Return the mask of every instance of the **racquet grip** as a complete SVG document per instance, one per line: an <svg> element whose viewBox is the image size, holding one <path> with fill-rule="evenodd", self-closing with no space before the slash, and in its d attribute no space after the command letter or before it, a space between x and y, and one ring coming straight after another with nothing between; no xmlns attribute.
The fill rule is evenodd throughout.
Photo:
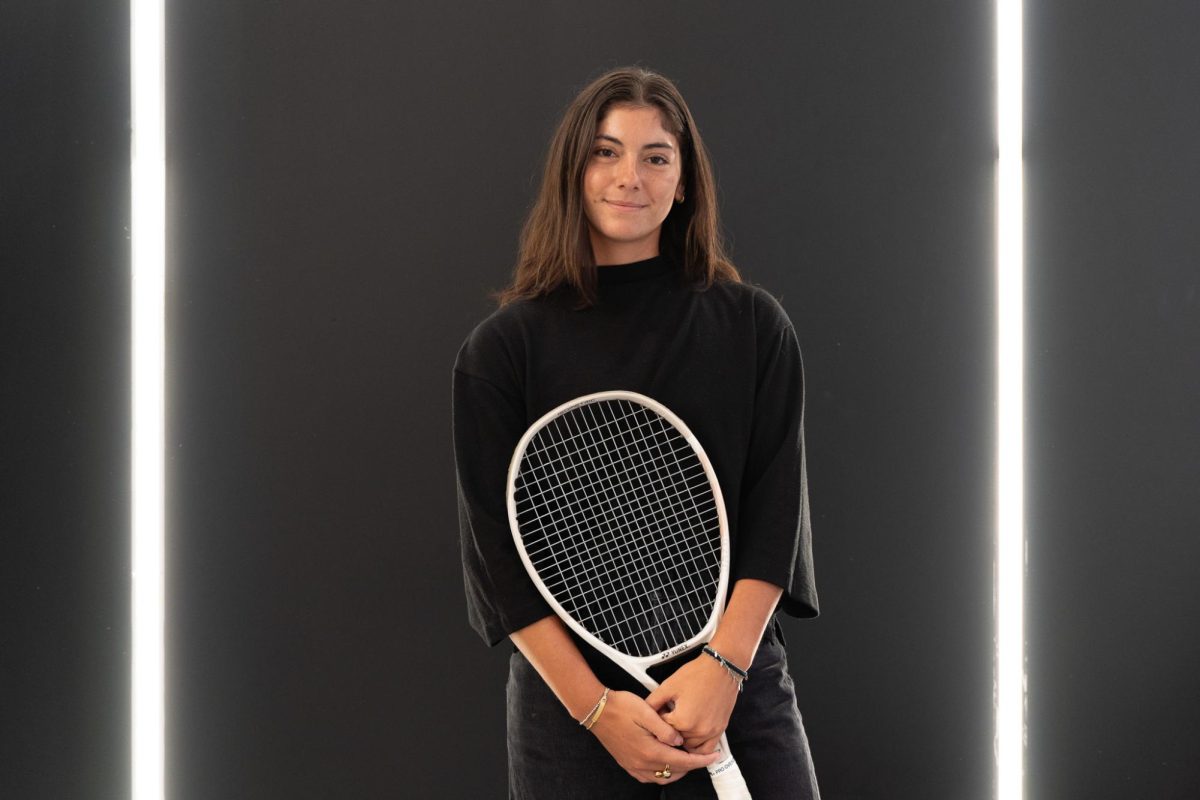
<svg viewBox="0 0 1200 800"><path fill-rule="evenodd" d="M720 751L724 757L707 768L711 778L715 792L720 800L751 800L751 796L739 767L731 754L726 736L722 734L719 743Z"/></svg>

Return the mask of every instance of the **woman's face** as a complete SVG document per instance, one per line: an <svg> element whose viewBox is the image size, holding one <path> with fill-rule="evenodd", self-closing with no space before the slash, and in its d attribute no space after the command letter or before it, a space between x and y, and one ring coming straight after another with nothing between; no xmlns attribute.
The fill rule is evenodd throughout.
<svg viewBox="0 0 1200 800"><path fill-rule="evenodd" d="M655 107L612 106L599 124L583 179L583 199L594 257L598 265L629 263L658 255L660 227L675 201L682 198L680 155L676 138L662 127L660 113Z"/></svg>

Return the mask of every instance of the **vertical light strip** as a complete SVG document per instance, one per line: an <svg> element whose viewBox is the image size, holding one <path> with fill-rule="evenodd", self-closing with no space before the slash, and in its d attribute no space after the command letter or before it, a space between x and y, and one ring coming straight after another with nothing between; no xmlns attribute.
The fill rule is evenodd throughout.
<svg viewBox="0 0 1200 800"><path fill-rule="evenodd" d="M997 426L996 693L997 800L1019 800L1023 797L1025 728L1024 601L1025 545L1024 517L1023 300L1023 193L1022 0L997 0L997 126L998 148L997 183L997 351L998 369Z"/></svg>
<svg viewBox="0 0 1200 800"><path fill-rule="evenodd" d="M132 473L132 656L131 673L132 717L131 756L133 800L161 800L164 796L164 405L165 201L164 19L163 0L131 0L131 89L132 123L131 151L132 417L131 465Z"/></svg>

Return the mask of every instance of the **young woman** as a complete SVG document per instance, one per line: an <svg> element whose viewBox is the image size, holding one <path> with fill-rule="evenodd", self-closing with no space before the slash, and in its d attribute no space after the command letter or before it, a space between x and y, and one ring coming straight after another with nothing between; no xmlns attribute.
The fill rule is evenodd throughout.
<svg viewBox="0 0 1200 800"><path fill-rule="evenodd" d="M472 331L460 350L454 370L454 426L464 573L471 625L490 646L508 638L515 644L508 684L509 794L516 799L714 797L705 768L723 731L755 798L817 798L817 786L775 612L810 618L818 613L811 555L803 434L803 374L796 334L783 308L766 292L743 282L721 245L712 167L692 115L674 84L645 68L621 68L593 80L569 105L553 137L538 197L524 227L512 285L499 294L500 308ZM504 495L509 460L523 431L545 412L578 395L621 388L651 396L676 413L692 429L712 461L726 501L732 551L730 602L710 647L749 676L741 683L720 661L698 650L672 661L649 698L635 681L573 635L554 615L526 574L510 534Z"/></svg>

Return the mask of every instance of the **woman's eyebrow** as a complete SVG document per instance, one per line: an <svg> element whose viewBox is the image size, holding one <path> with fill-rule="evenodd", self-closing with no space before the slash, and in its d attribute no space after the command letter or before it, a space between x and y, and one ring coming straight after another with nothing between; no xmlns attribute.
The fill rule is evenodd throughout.
<svg viewBox="0 0 1200 800"><path fill-rule="evenodd" d="M664 142L656 142L647 144L642 147L643 150L650 149L665 149L672 150L674 149L671 144ZM602 134L597 134L596 139L603 139L623 146L623 143L618 139L610 135Z"/></svg>

